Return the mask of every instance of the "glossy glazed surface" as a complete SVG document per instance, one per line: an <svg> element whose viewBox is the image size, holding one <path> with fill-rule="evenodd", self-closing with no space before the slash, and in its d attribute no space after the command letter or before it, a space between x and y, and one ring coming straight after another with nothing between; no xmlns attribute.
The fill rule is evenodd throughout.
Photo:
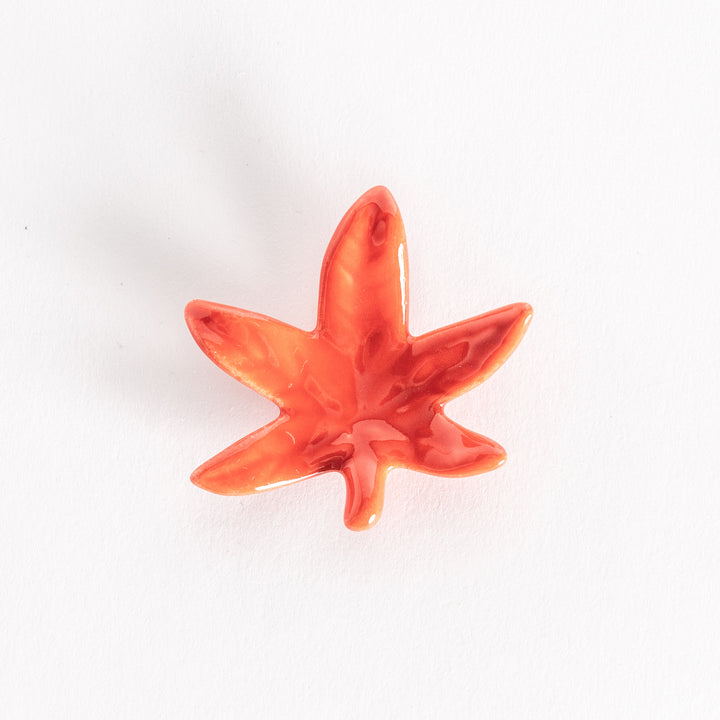
<svg viewBox="0 0 720 720"><path fill-rule="evenodd" d="M531 306L519 302L414 338L408 333L407 254L404 229L397 205L387 188L377 186L363 195L343 217L329 245L322 267L317 327L307 332L260 314L200 300L190 301L184 314L191 333L204 352L226 372L276 403L281 410L277 419L240 440L200 466L192 475L193 483L212 492L229 495L250 494L279 487L325 471L340 470L346 479L345 523L349 529L364 530L378 521L382 510L386 475L391 467L404 467L440 476L464 476L492 470L505 462L505 452L497 443L456 424L444 415L442 404L482 382L504 362L522 338L532 314Z"/></svg>

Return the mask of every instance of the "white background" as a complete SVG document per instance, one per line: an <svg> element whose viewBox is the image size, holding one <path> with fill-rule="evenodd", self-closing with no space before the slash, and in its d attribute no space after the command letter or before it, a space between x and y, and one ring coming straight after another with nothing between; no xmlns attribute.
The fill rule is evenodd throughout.
<svg viewBox="0 0 720 720"><path fill-rule="evenodd" d="M0 237L2 493L0 503L0 696L8 718L439 718L716 718L720 701L720 483L718 478L720 158L720 8L716 2L494 3L134 2L4 2L0 20ZM334 473L255 497L216 497L189 484L195 466L274 416L274 406L219 371L196 347L183 322L183 306L197 297L256 310L308 329L313 326L321 259L336 223L355 198L376 183L389 186L401 207L410 243L410 329L417 334L514 301L530 301L537 312L528 334L508 363L486 383L450 406L451 416L506 446L509 462L495 473L452 481L396 470L389 477L384 516L376 528L357 535L343 526L344 482Z"/></svg>

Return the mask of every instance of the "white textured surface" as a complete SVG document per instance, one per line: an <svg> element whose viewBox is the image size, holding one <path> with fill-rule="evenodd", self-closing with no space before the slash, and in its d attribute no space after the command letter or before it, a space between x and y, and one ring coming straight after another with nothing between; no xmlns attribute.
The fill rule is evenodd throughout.
<svg viewBox="0 0 720 720"><path fill-rule="evenodd" d="M720 196L720 9L716 3L518 3L133 2L5 3L0 30L0 259L4 338L0 346L2 497L0 504L0 703L9 718L360 718L714 718L720 705L720 486L717 460ZM195 296L261 311L307 328L313 325L321 257L336 223L359 194L382 182L400 203L409 237L411 329L417 333L514 301L531 301L537 315L518 351L493 379L455 403L450 414L507 447L507 466L481 477L450 481L395 470L390 476L383 520L369 533L351 534L342 525L343 481L332 474L250 499L216 497L194 488L187 478L196 465L273 416L273 406L218 371L195 346L182 321L183 304Z"/></svg>

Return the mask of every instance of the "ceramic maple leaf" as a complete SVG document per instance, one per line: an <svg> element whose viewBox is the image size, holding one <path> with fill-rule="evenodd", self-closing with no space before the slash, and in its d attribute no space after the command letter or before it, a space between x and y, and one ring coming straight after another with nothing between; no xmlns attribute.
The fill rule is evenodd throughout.
<svg viewBox="0 0 720 720"><path fill-rule="evenodd" d="M322 269L317 326L308 332L260 314L200 300L190 301L185 312L187 324L201 349L227 373L279 405L279 417L202 464L192 475L193 483L212 492L228 495L251 494L281 486L327 471L342 471L347 487L345 522L349 529L363 530L378 522L382 509L387 470L402 467L440 476L465 476L492 470L505 462L505 452L498 444L451 421L443 412L443 404L485 380L505 361L522 338L532 314L531 306L519 302L414 338L408 332L407 259L405 232L397 205L387 188L377 187L366 192L343 217L327 249Z"/></svg>

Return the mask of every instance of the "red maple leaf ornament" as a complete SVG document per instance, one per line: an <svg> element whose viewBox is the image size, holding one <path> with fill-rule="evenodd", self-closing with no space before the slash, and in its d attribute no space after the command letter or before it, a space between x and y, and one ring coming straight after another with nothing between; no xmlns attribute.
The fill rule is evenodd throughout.
<svg viewBox="0 0 720 720"><path fill-rule="evenodd" d="M186 323L199 346L222 370L279 405L279 417L226 449L194 470L192 481L201 488L224 495L252 494L289 484L326 471L341 471L347 483L344 523L352 530L367 529L377 522L382 510L386 475L393 466L441 476L466 476L495 469L507 459L502 446L451 421L443 412L444 403L479 384L500 367L523 337L533 311L527 303L513 304L414 338L408 331L407 256L405 232L396 201L385 187L375 187L359 198L342 219L328 247L322 267L317 326L309 332L253 312L199 300L190 301L185 310Z"/></svg>

